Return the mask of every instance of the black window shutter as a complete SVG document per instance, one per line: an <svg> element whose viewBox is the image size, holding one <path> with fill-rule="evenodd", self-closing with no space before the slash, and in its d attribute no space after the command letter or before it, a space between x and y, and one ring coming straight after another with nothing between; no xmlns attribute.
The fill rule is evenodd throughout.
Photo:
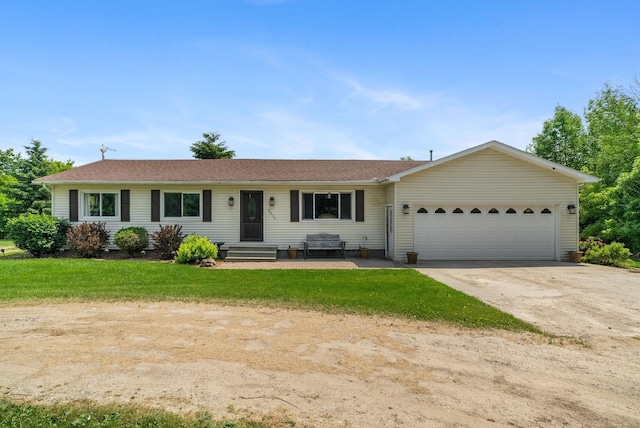
<svg viewBox="0 0 640 428"><path fill-rule="evenodd" d="M69 220L72 222L77 222L78 220L78 190L72 189L70 190L69 191Z"/></svg>
<svg viewBox="0 0 640 428"><path fill-rule="evenodd" d="M355 193L355 204L356 214L355 216L356 222L363 222L365 221L365 217L364 209L365 205L364 200L364 190L356 190Z"/></svg>
<svg viewBox="0 0 640 428"><path fill-rule="evenodd" d="M160 190L151 190L151 221L155 222L159 222L160 220Z"/></svg>
<svg viewBox="0 0 640 428"><path fill-rule="evenodd" d="M120 210L120 215L121 221L126 222L130 222L130 190L121 190L120 195L120 201L121 205Z"/></svg>
<svg viewBox="0 0 640 428"><path fill-rule="evenodd" d="M299 222L299 191L297 190L291 190L290 193L290 221L293 222Z"/></svg>
<svg viewBox="0 0 640 428"><path fill-rule="evenodd" d="M203 190L202 194L203 196L203 222L212 222L212 190Z"/></svg>

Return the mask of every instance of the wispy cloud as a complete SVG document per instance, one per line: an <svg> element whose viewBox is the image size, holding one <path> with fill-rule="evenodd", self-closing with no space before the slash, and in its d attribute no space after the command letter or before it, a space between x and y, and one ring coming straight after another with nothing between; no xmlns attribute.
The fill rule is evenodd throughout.
<svg viewBox="0 0 640 428"><path fill-rule="evenodd" d="M355 99L362 100L372 104L374 108L373 113L388 107L396 108L402 110L415 110L422 107L423 103L419 98L398 90L382 89L376 89L368 87L361 83L355 78L350 76L337 74L335 78L351 88L351 93L347 96L346 100Z"/></svg>
<svg viewBox="0 0 640 428"><path fill-rule="evenodd" d="M328 159L353 158L368 159L377 158L374 152L364 148L358 138L351 135L352 129L345 129L335 124L316 120L307 115L282 108L270 108L257 113L256 120L249 129L233 133L233 141L238 144L237 153L239 157L251 157L305 159ZM251 135L264 135L259 140Z"/></svg>

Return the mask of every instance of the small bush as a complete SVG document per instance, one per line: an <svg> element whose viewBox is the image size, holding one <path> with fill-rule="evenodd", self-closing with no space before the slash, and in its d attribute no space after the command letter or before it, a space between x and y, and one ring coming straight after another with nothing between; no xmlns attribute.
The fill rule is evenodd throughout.
<svg viewBox="0 0 640 428"><path fill-rule="evenodd" d="M218 250L216 245L211 242L208 238L197 235L189 235L180 246L177 252L175 260L179 263L185 264L188 263L193 263L208 258L216 258Z"/></svg>
<svg viewBox="0 0 640 428"><path fill-rule="evenodd" d="M66 232L70 227L70 223L66 220L57 218L47 214L24 214L16 218L10 219L7 223L8 238L13 240L16 247L27 251L36 257L54 253L66 243Z"/></svg>
<svg viewBox="0 0 640 428"><path fill-rule="evenodd" d="M147 235L147 230L143 227L130 227L119 230L114 237L114 242L120 250L126 252L130 257L148 247L149 242Z"/></svg>
<svg viewBox="0 0 640 428"><path fill-rule="evenodd" d="M164 226L160 225L160 230L152 233L151 237L154 242L154 248L159 251L159 257L165 260L172 259L182 243L184 236L182 232L182 226L178 225L168 226Z"/></svg>
<svg viewBox="0 0 640 428"><path fill-rule="evenodd" d="M592 248L585 252L582 259L583 261L591 263L611 266L628 267L631 263L630 257L631 253L629 249L624 246L624 244L616 242L612 242L612 243Z"/></svg>
<svg viewBox="0 0 640 428"><path fill-rule="evenodd" d="M106 224L101 222L95 223L84 223L68 230L66 234L67 240L67 245L71 251L79 257L88 258L97 257L107 244L110 236L109 232L105 228Z"/></svg>

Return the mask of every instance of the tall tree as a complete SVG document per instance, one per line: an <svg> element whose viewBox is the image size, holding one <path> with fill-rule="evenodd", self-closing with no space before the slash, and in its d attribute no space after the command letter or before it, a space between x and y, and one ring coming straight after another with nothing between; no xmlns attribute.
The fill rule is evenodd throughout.
<svg viewBox="0 0 640 428"><path fill-rule="evenodd" d="M614 235L613 238L623 242L634 251L640 251L640 156L635 161L633 166L630 172L622 173L618 179L615 189L612 194L614 202L612 205L612 218L609 222L609 228Z"/></svg>
<svg viewBox="0 0 640 428"><path fill-rule="evenodd" d="M47 149L42 145L40 141L32 139L29 145L25 146L26 157L24 159L18 156L14 171L10 174L15 180L14 184L7 188L6 197L13 201L7 214L9 216L16 216L20 214L29 212L38 214L50 212L50 190L40 185L33 184L33 180L57 172L72 168L73 162L69 160L65 162L56 161L46 156Z"/></svg>
<svg viewBox="0 0 640 428"><path fill-rule="evenodd" d="M635 98L625 93L621 87L614 88L607 83L595 99L590 100L585 111L585 118L587 122L587 144L595 150L589 166L589 169L602 180L603 186L608 187L615 185L616 180L622 173L631 171L635 160L640 154L640 110Z"/></svg>
<svg viewBox="0 0 640 428"><path fill-rule="evenodd" d="M527 151L545 159L547 159L578 170L582 169L586 164L586 160L590 155L589 150L586 144L586 138L583 124L581 118L576 114L562 106L557 105L555 109L554 116L550 119L544 122L542 132L532 138L533 142L527 147Z"/></svg>
<svg viewBox="0 0 640 428"><path fill-rule="evenodd" d="M228 149L226 141L217 142L220 137L220 134L216 132L211 132L209 133L202 133L204 140L193 143L190 149L193 153L193 157L199 159L232 159L235 155L235 151Z"/></svg>

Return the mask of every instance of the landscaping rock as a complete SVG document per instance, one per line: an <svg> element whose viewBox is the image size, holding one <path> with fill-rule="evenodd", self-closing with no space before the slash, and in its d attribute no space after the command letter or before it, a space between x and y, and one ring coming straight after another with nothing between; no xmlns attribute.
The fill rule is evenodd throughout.
<svg viewBox="0 0 640 428"><path fill-rule="evenodd" d="M202 268L208 268L213 267L216 265L216 261L212 258L208 258L202 260L199 266Z"/></svg>

